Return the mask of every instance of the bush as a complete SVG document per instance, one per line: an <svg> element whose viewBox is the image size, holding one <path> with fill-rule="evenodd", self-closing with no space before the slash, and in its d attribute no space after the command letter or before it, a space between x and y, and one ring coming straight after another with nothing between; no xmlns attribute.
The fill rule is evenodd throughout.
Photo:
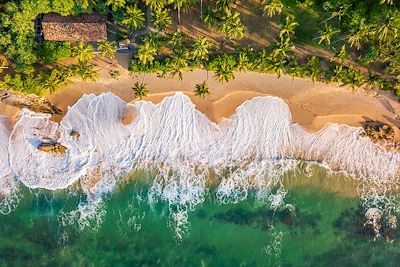
<svg viewBox="0 0 400 267"><path fill-rule="evenodd" d="M71 57L72 53L72 51L71 46L69 42L64 42L46 41L39 47L38 52L39 59L44 63L49 64L54 63L60 60Z"/></svg>

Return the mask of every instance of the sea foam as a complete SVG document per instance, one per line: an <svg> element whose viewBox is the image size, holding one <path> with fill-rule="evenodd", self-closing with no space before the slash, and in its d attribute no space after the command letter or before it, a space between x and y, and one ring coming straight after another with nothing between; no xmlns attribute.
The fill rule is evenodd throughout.
<svg viewBox="0 0 400 267"><path fill-rule="evenodd" d="M363 129L330 123L316 133L309 133L292 121L290 110L283 100L273 96L256 97L243 103L232 117L219 124L213 123L202 113L196 109L190 98L181 93L166 98L156 105L146 101L138 101L133 104L127 103L109 92L99 95L85 95L69 109L60 124L50 121L50 116L23 110L11 133L6 130L4 119L0 121L0 150L1 184L10 183L15 177L29 188L64 189L79 181L91 198L100 198L103 193L113 190L117 178L137 168L157 168L157 174L150 192L174 205L192 206L202 202L206 191L206 181L213 169L213 175L220 177L217 196L221 202L239 201L246 197L249 189L262 190L277 182L282 174L296 167L299 160L317 162L334 170L343 170L352 175L380 183L390 183L397 178L400 165L400 153L389 151L360 135ZM58 142L68 148L65 154L53 154L40 151L37 147L43 142ZM127 109L135 110L135 116L132 122L126 125L121 122ZM73 131L78 132L80 137L70 136ZM2 186L3 191L11 186Z"/></svg>

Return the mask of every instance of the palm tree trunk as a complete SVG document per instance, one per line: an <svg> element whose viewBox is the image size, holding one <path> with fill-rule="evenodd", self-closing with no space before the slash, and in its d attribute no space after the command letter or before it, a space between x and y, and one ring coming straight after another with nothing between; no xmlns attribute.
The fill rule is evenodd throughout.
<svg viewBox="0 0 400 267"><path fill-rule="evenodd" d="M200 0L200 7L201 11L200 9L201 12L200 19L204 18L203 17L203 0Z"/></svg>

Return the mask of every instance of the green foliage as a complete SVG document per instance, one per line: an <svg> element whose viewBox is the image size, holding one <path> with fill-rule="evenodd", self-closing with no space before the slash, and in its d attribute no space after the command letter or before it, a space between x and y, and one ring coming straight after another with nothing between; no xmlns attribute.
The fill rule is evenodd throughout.
<svg viewBox="0 0 400 267"><path fill-rule="evenodd" d="M169 26L172 24L172 19L170 15L169 16L169 11L166 9L156 9L154 13L154 19L155 19L154 23L157 29L163 31Z"/></svg>
<svg viewBox="0 0 400 267"><path fill-rule="evenodd" d="M204 11L203 21L208 24L209 27L213 27L217 29L231 39L240 39L243 37L244 27L240 19L240 13L227 8L223 9L217 9L219 8L211 9L209 8Z"/></svg>
<svg viewBox="0 0 400 267"><path fill-rule="evenodd" d="M71 81L70 79L72 75L71 71L68 69L57 68L59 69L54 69L50 72L48 73L44 73L43 78L43 87L51 93L55 92L60 88L70 83Z"/></svg>
<svg viewBox="0 0 400 267"><path fill-rule="evenodd" d="M278 15L282 13L284 7L283 3L279 0L263 0L262 2L263 6L263 10L264 14L270 17L273 17L274 15Z"/></svg>
<svg viewBox="0 0 400 267"><path fill-rule="evenodd" d="M119 8L124 7L125 3L126 5L126 0L107 0L106 3L107 6L111 6L113 11L115 11Z"/></svg>
<svg viewBox="0 0 400 267"><path fill-rule="evenodd" d="M60 42L50 41L46 41L39 47L38 52L38 56L40 60L44 63L49 64L57 62L57 61L71 57L72 53L72 51L71 46L69 42Z"/></svg>
<svg viewBox="0 0 400 267"><path fill-rule="evenodd" d="M196 40L194 44L192 46L191 56L193 60L197 61L201 61L208 60L208 57L209 49L211 49L212 45L208 39L206 38L201 38L197 40Z"/></svg>
<svg viewBox="0 0 400 267"><path fill-rule="evenodd" d="M1 85L4 89L10 90L18 92L30 94L34 94L40 96L44 94L45 88L44 88L42 76L27 75L23 75L17 74L13 77L7 74L4 78L4 80Z"/></svg>
<svg viewBox="0 0 400 267"><path fill-rule="evenodd" d="M210 92L207 84L206 81L201 82L203 83L197 84L196 83L194 94L197 96L204 98L208 95L210 94Z"/></svg>
<svg viewBox="0 0 400 267"><path fill-rule="evenodd" d="M100 42L98 48L99 51L101 51L101 55L103 58L107 58L112 59L115 57L116 51L116 47L115 42L110 42L106 41L104 42Z"/></svg>
<svg viewBox="0 0 400 267"><path fill-rule="evenodd" d="M147 96L148 92L147 84L136 82L133 88L132 88L134 91L136 97L139 97L139 99L142 99Z"/></svg>
<svg viewBox="0 0 400 267"><path fill-rule="evenodd" d="M150 65L155 59L156 54L157 56L157 49L150 44L149 42L146 42L142 45L138 46L137 57L140 63L144 65Z"/></svg>
<svg viewBox="0 0 400 267"><path fill-rule="evenodd" d="M133 30L139 28L143 26L145 21L145 15L143 11L136 6L128 6L122 20L121 19L121 24Z"/></svg>
<svg viewBox="0 0 400 267"><path fill-rule="evenodd" d="M83 62L81 61L77 64L72 66L71 69L72 75L80 78L84 81L96 81L99 75L98 71L96 70L94 65L89 63L90 62Z"/></svg>
<svg viewBox="0 0 400 267"><path fill-rule="evenodd" d="M223 56L218 56L212 60L209 64L209 69L214 70L217 78L220 83L228 82L230 80L234 79L234 76L233 71L235 70L236 62L235 58L231 55L221 55Z"/></svg>
<svg viewBox="0 0 400 267"><path fill-rule="evenodd" d="M94 57L93 51L93 47L90 45L85 45L82 41L72 48L72 54L78 62L79 63L86 63L91 61Z"/></svg>

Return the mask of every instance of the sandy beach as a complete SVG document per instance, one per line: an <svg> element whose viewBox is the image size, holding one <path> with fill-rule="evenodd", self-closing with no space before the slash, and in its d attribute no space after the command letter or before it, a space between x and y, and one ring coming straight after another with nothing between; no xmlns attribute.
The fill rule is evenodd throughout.
<svg viewBox="0 0 400 267"><path fill-rule="evenodd" d="M313 83L309 78L293 78L284 74L279 78L275 75L250 72L242 73L235 73L235 79L221 85L214 77L214 73L203 70L196 70L184 73L182 81L177 78L160 78L155 74L139 75L133 75L121 67L117 67L121 74L118 80L110 79L109 70L116 67L99 62L100 72L100 78L95 82L88 82L76 81L54 95L47 95L46 98L65 112L84 94L99 94L103 92L111 92L128 102L137 101L132 88L136 80L148 84L149 95L144 99L157 103L166 97L180 91L189 96L197 109L206 114L212 121L217 122L224 117L229 117L234 113L236 108L245 101L257 96L273 95L282 98L288 105L292 114L293 122L298 123L310 131L317 131L329 122L339 123L354 126L362 126L365 121L374 120L393 125L398 135L400 122L396 114L400 114L400 104L391 94L381 91L368 91L362 88L355 90L347 86L317 82ZM204 81L207 80L211 94L204 99L194 95L193 91L196 84ZM0 113L9 117L17 115L19 110L16 108L0 104ZM53 120L60 121L63 116L53 116ZM126 121L132 120L132 114Z"/></svg>

